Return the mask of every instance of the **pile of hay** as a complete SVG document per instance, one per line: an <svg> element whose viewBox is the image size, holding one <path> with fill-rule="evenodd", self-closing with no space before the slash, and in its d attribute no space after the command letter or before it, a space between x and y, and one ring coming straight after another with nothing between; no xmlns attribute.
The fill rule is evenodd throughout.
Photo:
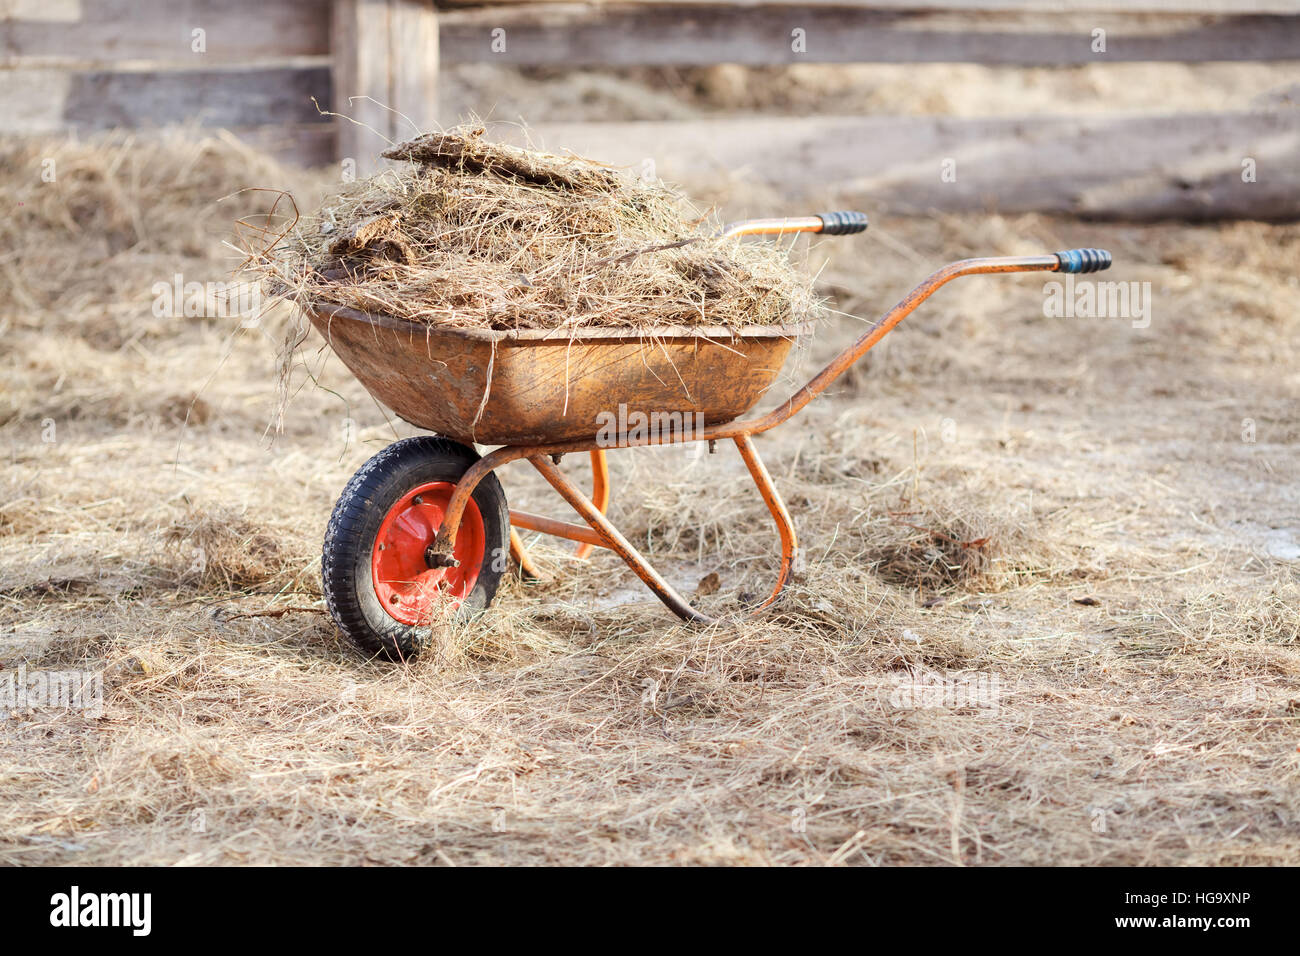
<svg viewBox="0 0 1300 956"><path fill-rule="evenodd" d="M315 216L302 218L255 264L277 294L303 305L325 302L442 326L504 330L593 326L648 329L672 325L772 325L808 321L817 310L809 279L791 266L785 250L775 244L717 238L717 226L670 188L585 159L557 156L483 140L481 128L466 128L429 134L386 151L384 157L409 163L355 183L327 201Z"/></svg>

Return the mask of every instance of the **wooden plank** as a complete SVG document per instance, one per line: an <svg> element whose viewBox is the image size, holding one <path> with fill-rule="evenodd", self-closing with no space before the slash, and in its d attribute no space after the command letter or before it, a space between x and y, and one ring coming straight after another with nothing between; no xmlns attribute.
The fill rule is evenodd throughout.
<svg viewBox="0 0 1300 956"><path fill-rule="evenodd" d="M1032 21L1022 15L986 14L975 22L963 16L819 6L649 5L599 6L542 4L444 12L441 17L444 60L449 63L483 62L514 65L586 66L829 63L969 62L1016 65L1069 65L1104 62L1262 60L1300 59L1300 17L1276 16L1192 17L1113 15L1098 17L1067 16ZM1093 29L1106 29L1106 52L1093 51ZM803 44L796 49L794 30L802 31Z"/></svg>
<svg viewBox="0 0 1300 956"><path fill-rule="evenodd" d="M237 127L270 124L311 124L325 121L312 101L314 96L326 109L330 101L330 72L326 67L185 71L92 71L71 73L62 111L63 127L90 130L147 127L192 123L212 127Z"/></svg>
<svg viewBox="0 0 1300 956"><path fill-rule="evenodd" d="M81 0L5 0L0 6L0 21L9 20L32 20L54 22L76 22L81 16Z"/></svg>
<svg viewBox="0 0 1300 956"><path fill-rule="evenodd" d="M312 104L313 95L327 108L330 101L330 76L327 68L319 67L304 69L281 68L217 71L73 71L50 69L0 71L0 131L21 133L156 127L179 124L232 128L268 124L323 124L325 120Z"/></svg>
<svg viewBox="0 0 1300 956"><path fill-rule="evenodd" d="M335 0L333 11L334 86L338 113L338 156L353 162L359 175L372 172L379 164L378 154L389 145L436 126L437 73L439 66L438 23L432 0Z"/></svg>
<svg viewBox="0 0 1300 956"><path fill-rule="evenodd" d="M750 0L729 4L696 0L657 0L651 3L505 3L452 11L442 19L446 62L494 62L521 65L689 65L728 62L760 65L793 62L967 62L1058 65L1101 61L1103 56L1092 51L1092 29L1107 29L1107 61L1283 59L1300 58L1300 17L1269 16L1264 13L1300 12L1300 0L1258 3L1179 1L1168 9L1242 10L1240 15L1211 19L1200 16L1140 16L1131 12L1152 6L1150 0L1119 5L1087 0L1082 5L1005 3L1000 0L897 0ZM0 21L0 68L60 65L81 68L140 62L193 69L226 64L330 55L329 0L83 0L78 4L26 0ZM396 44L436 51L437 43L428 39L427 11L393 21L393 8L427 6L404 0L358 0L350 9L371 9L366 18L406 24L386 31ZM492 52L490 31L499 27L507 30L506 53ZM791 29L805 30L806 53L791 50ZM420 73L404 70L395 75L420 83ZM1031 7L1054 11L1028 18L1023 11ZM1095 6L1121 11L1103 14L1079 11ZM196 52L194 30L202 30L202 52ZM365 25L344 26L365 39ZM1020 13L988 12L1008 5Z"/></svg>
<svg viewBox="0 0 1300 956"><path fill-rule="evenodd" d="M63 70L0 70L0 133L30 134L56 132L64 129L63 109L71 82L71 74Z"/></svg>
<svg viewBox="0 0 1300 956"><path fill-rule="evenodd" d="M72 7L40 1L14 7L0 22L0 67L53 65L100 66L128 61L142 61L199 69L225 64L329 54L329 16L324 0L84 0Z"/></svg>
<svg viewBox="0 0 1300 956"><path fill-rule="evenodd" d="M963 119L924 117L809 118L541 125L530 131L535 141L551 150L566 150L637 169L651 159L659 176L692 184L717 180L757 184L794 199L825 201L827 195L869 202L900 213L994 209L1007 212L1046 211L1115 218L1250 218L1282 220L1300 219L1300 117L1293 111L1144 116L1012 119ZM507 123L491 131L502 138L521 141L521 131ZM1243 182L1243 161L1253 159L1257 182Z"/></svg>
<svg viewBox="0 0 1300 956"><path fill-rule="evenodd" d="M335 131L328 117L318 112L310 99L314 95L326 109L330 101L330 76L327 67L307 69L265 69L241 71L76 71L44 68L0 70L0 134L54 134L125 129L146 137L177 125L224 128L277 158L315 167L334 160Z"/></svg>
<svg viewBox="0 0 1300 956"><path fill-rule="evenodd" d="M975 14L1002 12L1053 15L1072 13L1135 13L1236 15L1265 14L1300 14L1300 3L1295 0L837 0L835 5L846 8L898 11L926 11ZM439 8L504 7L544 3L565 4L573 0L440 0ZM825 6L825 0L733 0L734 7L759 8L770 5L787 6ZM686 7L714 4L717 0L644 0L648 3ZM591 6L623 6L637 3L641 0L590 0Z"/></svg>

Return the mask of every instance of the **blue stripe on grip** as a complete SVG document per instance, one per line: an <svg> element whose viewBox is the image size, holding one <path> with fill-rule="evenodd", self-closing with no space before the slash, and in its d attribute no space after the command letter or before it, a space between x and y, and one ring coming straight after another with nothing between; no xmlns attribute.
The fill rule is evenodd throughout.
<svg viewBox="0 0 1300 956"><path fill-rule="evenodd" d="M1063 251L1056 253L1059 264L1057 271L1067 273L1088 273L1105 270L1112 264L1111 254L1106 250L1087 248Z"/></svg>

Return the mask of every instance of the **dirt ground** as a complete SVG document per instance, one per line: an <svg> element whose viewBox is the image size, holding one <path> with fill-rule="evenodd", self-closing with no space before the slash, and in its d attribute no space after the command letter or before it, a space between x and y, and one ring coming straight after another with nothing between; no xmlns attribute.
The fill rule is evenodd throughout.
<svg viewBox="0 0 1300 956"><path fill-rule="evenodd" d="M281 168L224 137L167 142L0 144L6 219L0 228L0 670L102 672L103 714L17 709L0 718L0 863L485 864L1293 864L1300 862L1300 495L1296 494L1300 226L1246 223L1129 225L1023 216L877 217L867 235L796 246L837 310L784 378L793 387L935 267L966 255L1036 253L1083 245L1110 248L1118 264L1105 278L1150 285L1147 317L1049 318L1043 276L970 277L944 289L803 415L756 441L799 526L807 563L780 604L757 619L702 629L679 625L609 553L579 564L546 538L536 548L550 581L506 584L486 617L450 629L412 666L367 663L342 642L321 608L318 548L333 501L360 463L410 427L391 420L315 341L297 370L282 433L273 432L280 324L241 328L239 318L155 315L155 282L223 280L239 257L224 244L231 221L266 204L249 184L291 188L308 203L332 177ZM614 521L707 611L728 614L769 586L776 534L732 447L711 456L680 448L614 452ZM518 463L501 475L512 507L565 514L539 480ZM728 212L771 201L737 185L701 196ZM58 179L42 182L42 160L52 158Z"/></svg>

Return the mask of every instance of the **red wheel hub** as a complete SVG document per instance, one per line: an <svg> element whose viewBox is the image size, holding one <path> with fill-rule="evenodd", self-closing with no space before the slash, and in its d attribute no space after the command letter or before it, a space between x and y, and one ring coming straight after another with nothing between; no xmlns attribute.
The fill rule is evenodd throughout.
<svg viewBox="0 0 1300 956"><path fill-rule="evenodd" d="M408 625L428 623L437 608L454 609L471 593L477 581L485 551L486 534L481 513L472 498L468 503L458 530L453 555L460 565L448 568L430 568L425 557L426 549L432 544L456 485L448 482L429 482L412 489L391 508L383 520L374 543L371 565L375 592L384 610L395 620Z"/></svg>

